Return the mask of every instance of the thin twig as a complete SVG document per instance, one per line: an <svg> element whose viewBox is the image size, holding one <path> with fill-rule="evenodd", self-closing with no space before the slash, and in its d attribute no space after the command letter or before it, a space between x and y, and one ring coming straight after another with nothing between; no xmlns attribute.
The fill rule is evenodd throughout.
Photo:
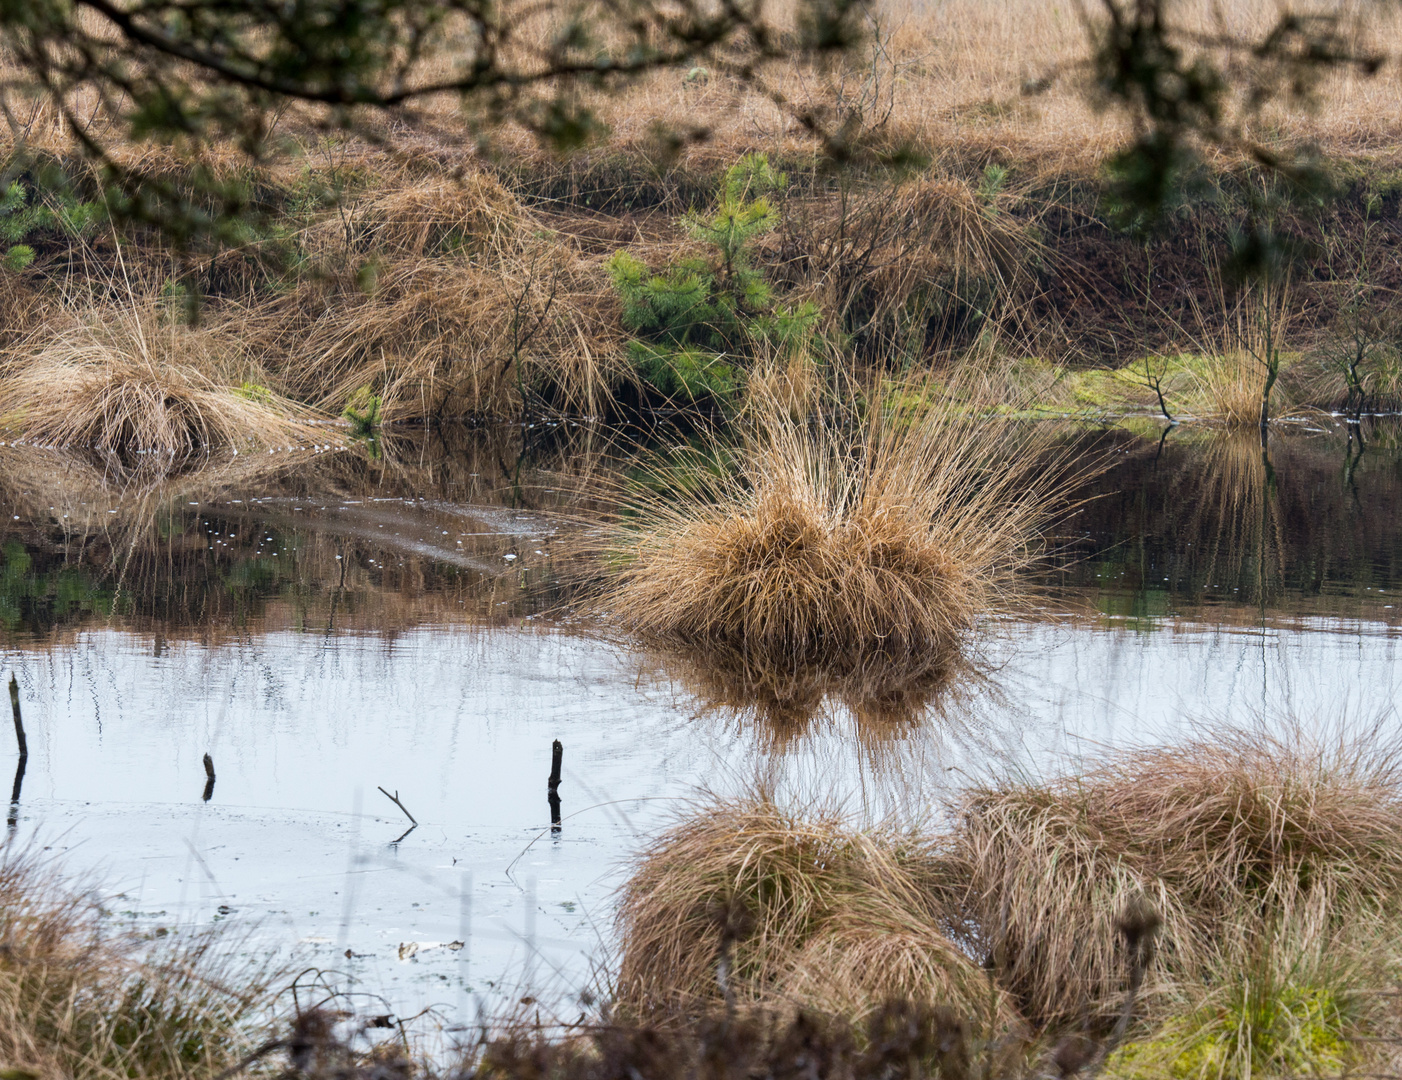
<svg viewBox="0 0 1402 1080"><path fill-rule="evenodd" d="M378 790L393 802L394 802L415 826L419 823L413 816L399 799L397 791L392 795L382 787L377 785Z"/></svg>

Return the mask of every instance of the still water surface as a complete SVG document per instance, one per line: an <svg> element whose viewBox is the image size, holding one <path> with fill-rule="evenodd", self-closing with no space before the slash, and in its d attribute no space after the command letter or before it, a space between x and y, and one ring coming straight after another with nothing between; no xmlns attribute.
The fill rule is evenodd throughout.
<svg viewBox="0 0 1402 1080"><path fill-rule="evenodd" d="M604 641L549 615L554 510L577 508L588 495L562 461L493 433L385 463L325 454L244 486L177 484L140 495L75 480L71 464L29 462L0 484L0 644L19 681L31 749L10 842L43 844L114 893L111 916L152 930L222 922L247 929L246 946L326 969L367 994L359 1006L406 1016L436 1004L449 1022L531 996L565 1013L608 956L612 897L632 856L703 791L732 792L766 781L793 799L838 801L857 816L937 816L943 792L991 775L1068 769L1105 747L1186 737L1206 723L1392 724L1402 630L1396 603L1402 592L1402 462L1393 428L1369 427L1365 454L1342 427L1276 436L1269 458L1218 433L1175 432L1168 442L1116 434L1116 463L1057 533L1058 552L1024 614L990 619L980 629L976 678L895 720L848 696L817 696L802 709L744 706L675 664ZM552 832L545 781L554 739L565 745L560 828ZM218 775L208 802L202 758L208 752ZM419 824L410 821L379 789L397 795Z"/></svg>

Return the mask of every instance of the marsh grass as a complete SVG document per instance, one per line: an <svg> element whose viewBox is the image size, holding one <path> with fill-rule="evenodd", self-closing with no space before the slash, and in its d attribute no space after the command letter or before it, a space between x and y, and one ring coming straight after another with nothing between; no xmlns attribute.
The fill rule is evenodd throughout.
<svg viewBox="0 0 1402 1080"><path fill-rule="evenodd" d="M1333 935L1363 916L1396 918L1402 875L1402 803L1396 753L1359 744L1330 744L1295 731L1282 736L1217 732L1210 741L1114 754L1082 773L1042 784L1009 782L967 793L948 854L949 896L956 909L970 913L965 947L997 956L1002 979L1028 1016L1042 1023L1104 1009L1117 991L1114 916L1129 895L1145 894L1157 905L1164 923L1159 969L1185 981L1202 978L1237 929L1263 919L1297 920L1313 914L1320 934Z"/></svg>
<svg viewBox="0 0 1402 1080"><path fill-rule="evenodd" d="M365 281L307 281L277 305L256 328L257 339L268 352L284 356L288 384L329 412L338 412L360 387L368 386L383 399L386 421L491 416L518 416L530 406L597 416L623 374L618 328L609 324L603 287L565 253L536 250L536 257L520 256L508 266L482 266L461 254L448 257L406 256L387 262Z"/></svg>
<svg viewBox="0 0 1402 1080"><path fill-rule="evenodd" d="M27 856L7 851L0 866L0 1058L16 1075L83 1080L205 1080L237 1061L250 1047L266 1017L272 973L233 962L227 949L209 934L171 935L170 943L153 944L105 926L97 900L58 881L51 869Z"/></svg>
<svg viewBox="0 0 1402 1080"><path fill-rule="evenodd" d="M7 356L0 379L0 426L14 439L77 451L92 451L133 465L142 456L156 455L177 466L196 454L282 445L311 439L313 414L269 389L267 374L243 352L238 337L226 327L192 327L158 298L129 295L123 303L86 305L54 326L39 330Z"/></svg>
<svg viewBox="0 0 1402 1080"><path fill-rule="evenodd" d="M1142 1023L1138 1038L1108 1060L1106 1074L1127 1079L1153 1076L1235 1078L1310 1075L1346 1075L1381 1065L1377 1050L1396 1036L1398 1016L1384 989L1396 976L1395 922L1368 910L1353 910L1342 920L1317 900L1289 913L1272 912L1257 920L1243 919L1221 928L1202 978L1166 980L1160 990L1153 1023Z"/></svg>
<svg viewBox="0 0 1402 1080"><path fill-rule="evenodd" d="M343 223L355 248L385 256L423 256L457 254L498 263L519 255L531 236L532 221L520 201L499 182L479 170L458 176L403 174L371 191L343 217L324 218L321 228L327 229Z"/></svg>
<svg viewBox="0 0 1402 1080"><path fill-rule="evenodd" d="M1036 559L1039 533L1077 477L1094 467L1065 453L1051 428L1003 422L951 384L924 380L874 390L860 416L795 415L788 397L761 392L750 404L744 442L730 467L716 467L714 455L673 483L629 489L630 511L596 540L606 583L596 606L634 636L669 646L726 652L774 672L814 663L836 672L881 660L906 668L913 678L947 668L979 616L1008 598L1016 571Z"/></svg>
<svg viewBox="0 0 1402 1080"><path fill-rule="evenodd" d="M706 805L652 845L622 895L620 1001L630 1009L682 1012L731 993L737 1002L844 1010L884 992L954 1009L971 1032L990 1031L1034 1058L1075 1037L1114 1050L1112 1029L1126 1024L1132 1041L1108 1061L1110 1075L1196 1077L1278 1076L1330 1072L1378 1059L1377 1039L1393 1034L1395 1010L1376 991L1394 979L1402 863L1402 781L1396 751L1371 737L1349 742L1290 730L1275 738L1258 730L1167 747L1111 752L1072 775L1037 783L1012 779L966 792L936 830L856 829L833 813L782 810L763 794ZM1151 911L1155 948L1140 954L1143 982L1126 1013L1126 985L1134 985L1127 912Z"/></svg>
<svg viewBox="0 0 1402 1080"><path fill-rule="evenodd" d="M987 997L986 980L973 962L938 931L940 919L924 880L930 858L924 838L895 830L862 832L846 828L836 816L802 818L788 814L763 795L735 803L714 802L656 842L623 892L619 917L624 952L617 985L619 1007L642 1016L663 1016L729 1000L734 1005L788 1010L794 1004L862 1019L890 997L929 1004L956 1004L964 1011L982 1008Z"/></svg>
<svg viewBox="0 0 1402 1080"><path fill-rule="evenodd" d="M1289 283L1285 282L1243 288L1235 297L1229 297L1219 284L1219 306L1226 315L1218 335L1203 335L1200 345L1201 361L1187 367L1195 406L1232 428L1258 427L1278 414L1289 411L1288 384L1279 379L1293 359L1285 351L1291 313ZM1198 312L1199 325L1205 325L1205 316Z"/></svg>
<svg viewBox="0 0 1402 1080"><path fill-rule="evenodd" d="M279 357L284 380L300 397L337 416L355 391L366 386L383 400L385 420L514 417L531 408L597 415L627 370L621 351L622 334L606 275L582 255L571 238L555 234L497 180L481 170L397 169L388 176L376 174L386 164L361 149L349 148L344 170L362 178L349 192L328 194L331 206L315 211L299 237L306 265L285 295L262 303L247 332L262 354Z"/></svg>

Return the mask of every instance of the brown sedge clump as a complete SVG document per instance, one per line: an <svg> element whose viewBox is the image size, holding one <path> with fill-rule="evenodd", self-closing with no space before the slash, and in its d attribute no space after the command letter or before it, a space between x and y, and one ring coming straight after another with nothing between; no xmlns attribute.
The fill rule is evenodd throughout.
<svg viewBox="0 0 1402 1080"><path fill-rule="evenodd" d="M637 485L629 492L632 511L606 533L601 547L609 582L596 605L633 634L662 646L735 654L772 671L817 663L836 673L887 661L915 676L946 671L976 619L1010 595L1015 572L1035 560L1040 531L1075 481L1094 466L1075 462L1050 427L1008 420L968 387L927 378L870 391L865 416L798 415L763 383L750 398L741 447L718 466L713 458L665 469L658 476L660 492Z"/></svg>
<svg viewBox="0 0 1402 1080"><path fill-rule="evenodd" d="M970 791L954 803L943 830L853 829L832 813L784 810L763 792L705 806L653 843L624 889L618 920L623 951L617 994L625 1016L685 1017L721 1001L773 1011L814 1009L857 1016L883 993L951 1009L969 1029L1034 1057L1083 1038L1093 1060L1117 1049L1116 1027L1132 1038L1110 1061L1110 1076L1179 1075L1184 1053L1212 1042L1224 1076L1249 1075L1252 1061L1286 1062L1286 1075L1305 1075L1312 1060L1365 1062L1396 1024L1370 988L1389 982L1402 881L1402 803L1396 753L1357 742L1328 746L1297 731L1275 737L1259 733L1225 734L1180 746L1112 752L1086 771L1039 783L1015 781ZM1250 1024L1270 1021L1268 1053L1252 1043ZM1235 1024L1245 1024L1242 1046L1230 1044ZM1137 986L1126 1014L1126 986Z"/></svg>
<svg viewBox="0 0 1402 1080"><path fill-rule="evenodd" d="M1327 747L1301 733L1222 733L1186 745L1115 752L1085 772L1042 783L1008 782L972 790L963 797L945 858L943 892L964 946L998 956L999 978L1028 1017L1039 1024L1063 1022L1111 1008L1123 980L1114 925L1128 898L1143 895L1154 904L1163 922L1159 967L1171 982L1199 980L1215 966L1240 928L1303 921L1316 941L1346 938L1349 924L1368 913L1396 919L1402 878L1402 801L1396 756L1355 746Z"/></svg>
<svg viewBox="0 0 1402 1080"><path fill-rule="evenodd" d="M237 336L223 328L189 326L181 312L153 297L132 297L117 305L92 304L58 329L40 329L9 355L0 374L0 428L14 440L103 455L134 465L141 455L177 466L198 453L289 445L314 439L311 414L266 386L267 375L243 353Z"/></svg>
<svg viewBox="0 0 1402 1080"><path fill-rule="evenodd" d="M211 932L175 936L156 946L106 925L98 899L67 887L31 856L9 852L0 863L0 1057L8 1074L34 1078L181 1080L212 1077L232 1068L258 1041L272 995L271 971L234 961Z"/></svg>
<svg viewBox="0 0 1402 1080"><path fill-rule="evenodd" d="M831 814L805 819L783 812L768 796L760 795L733 803L716 802L657 841L625 888L619 916L624 954L616 986L618 1005L630 1015L663 1017L729 1001L732 1006L786 1011L795 1005L860 1020L891 999L983 1009L988 995L986 980L975 964L940 933L941 917L925 884L932 855L922 837L893 830L856 831Z"/></svg>

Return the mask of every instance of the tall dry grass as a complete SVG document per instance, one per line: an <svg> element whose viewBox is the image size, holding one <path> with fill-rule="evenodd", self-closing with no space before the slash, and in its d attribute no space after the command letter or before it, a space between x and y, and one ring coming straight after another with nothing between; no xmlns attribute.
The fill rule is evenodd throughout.
<svg viewBox="0 0 1402 1080"><path fill-rule="evenodd" d="M885 0L875 6L869 47L821 72L791 64L761 68L775 97L756 94L716 71L707 79L688 79L685 72L662 71L631 84L620 93L589 99L629 156L640 157L655 141L657 121L683 131L703 130L709 138L683 154L683 163L735 157L740 150L805 153L813 146L797 116L807 114L888 147L910 141L939 158L978 162L1012 159L1043 176L1092 175L1133 133L1127 117L1099 108L1089 91L1088 38L1081 11L1065 5L968 0L903 5ZM1245 124L1244 134L1278 148L1300 139L1332 153L1393 153L1402 124L1399 90L1402 69L1393 61L1373 78L1346 67L1327 74L1316 89L1313 107L1275 105ZM1197 41L1184 43L1189 53L1224 34L1264 36L1280 17L1279 6L1269 0L1185 0L1172 6L1172 15ZM1395 7L1365 2L1310 5L1304 10L1345 14L1345 37L1361 51L1392 53L1400 22ZM781 25L794 5L765 9ZM527 139L505 140L517 153L531 153ZM1232 103L1232 119L1245 118L1244 99ZM543 20L537 31L545 41L551 28ZM444 101L440 116L453 107Z"/></svg>
<svg viewBox="0 0 1402 1080"><path fill-rule="evenodd" d="M1295 728L1272 737L1262 731L1222 732L1179 746L1110 752L1084 769L1043 783L1012 779L971 790L951 804L942 829L856 829L832 812L784 811L763 793L705 805L652 844L625 888L618 918L623 953L618 990L627 1015L691 1015L724 999L730 1008L859 1010L884 993L949 1008L988 1056L983 1075L1107 1074L1137 1080L1154 1076L1268 1077L1326 1074L1382 1067L1399 1024L1384 988L1395 978L1402 874L1402 758L1373 731L1348 739L1310 736Z"/></svg>
<svg viewBox="0 0 1402 1080"><path fill-rule="evenodd" d="M943 858L944 891L956 940L976 955L989 955L1024 1014L1042 1025L1111 1012L1122 985L1113 923L1129 896L1147 895L1165 923L1157 964L1158 987L1201 980L1245 935L1264 925L1306 926L1316 941L1339 942L1364 921L1381 918L1394 926L1402 910L1402 773L1395 751L1368 740L1334 743L1296 731L1283 734L1213 732L1212 738L1180 746L1113 753L1083 772L1042 783L1011 781L971 790L963 800Z"/></svg>
<svg viewBox="0 0 1402 1080"><path fill-rule="evenodd" d="M796 1005L858 1019L868 1015L889 998L956 1006L962 1014L986 1008L987 981L974 963L940 932L941 919L927 882L930 853L925 838L892 830L865 832L845 828L836 816L801 818L784 812L763 795L730 804L716 801L657 841L625 888L618 914L624 953L616 984L618 1005L633 1014L664 1016L722 1003L787 1011ZM1011 1025L1011 1016L1000 1010L998 1022Z"/></svg>
<svg viewBox="0 0 1402 1080"><path fill-rule="evenodd" d="M1030 350L1065 353L1067 334L1057 332L1057 313L1035 309L1034 301L1043 291L1042 279L1056 259L1040 238L1035 214L1011 212L1018 196L1006 188L1007 173L995 168L980 180L933 170L878 183L858 183L785 199L782 258L775 258L774 273L796 294L815 301L834 330L861 327L852 344L866 359L949 351L975 344L986 354L998 346L1016 354Z"/></svg>
<svg viewBox="0 0 1402 1080"><path fill-rule="evenodd" d="M210 934L176 935L157 945L107 926L96 898L65 886L48 867L10 849L0 862L0 1059L12 1075L55 1080L206 1080L238 1062L258 1038L270 998L270 973L232 959Z"/></svg>
<svg viewBox="0 0 1402 1080"><path fill-rule="evenodd" d="M1280 380L1291 359L1285 352L1291 309L1288 283L1247 288L1231 299L1222 293L1219 304L1226 317L1216 340L1203 339L1201 362L1187 368L1195 397L1205 405L1207 414L1231 427L1255 427L1289 409L1288 383ZM1269 405L1262 403L1269 394ZM1198 312L1199 324L1205 321Z"/></svg>
<svg viewBox="0 0 1402 1080"><path fill-rule="evenodd" d="M621 349L622 335L606 276L567 239L556 237L511 193L480 169L459 176L411 174L399 169L377 187L341 196L340 206L321 214L302 238L312 271L285 297L265 305L247 330L262 353L276 357L289 388L335 414L360 387L367 386L382 399L385 420L519 415L535 404L598 416L627 372ZM359 168L373 170L377 163L362 153Z"/></svg>
<svg viewBox="0 0 1402 1080"><path fill-rule="evenodd" d="M244 450L311 440L313 414L268 388L271 378L247 353L232 327L191 327L179 310L155 297L130 295L116 303L91 303L59 317L8 353L0 370L0 426L11 439L106 455L130 463L152 455L177 463L214 450Z"/></svg>
<svg viewBox="0 0 1402 1080"><path fill-rule="evenodd" d="M606 584L596 606L632 634L667 645L726 651L758 659L771 670L816 662L836 670L858 667L879 658L904 666L912 677L946 668L978 617L1008 597L1015 571L1035 559L1039 532L1074 479L1094 465L1067 459L1050 427L1006 422L957 385L927 380L872 388L860 417L794 415L787 396L760 394L752 402L745 439L733 462L706 460L661 471L661 490L634 488L632 512L598 538Z"/></svg>

